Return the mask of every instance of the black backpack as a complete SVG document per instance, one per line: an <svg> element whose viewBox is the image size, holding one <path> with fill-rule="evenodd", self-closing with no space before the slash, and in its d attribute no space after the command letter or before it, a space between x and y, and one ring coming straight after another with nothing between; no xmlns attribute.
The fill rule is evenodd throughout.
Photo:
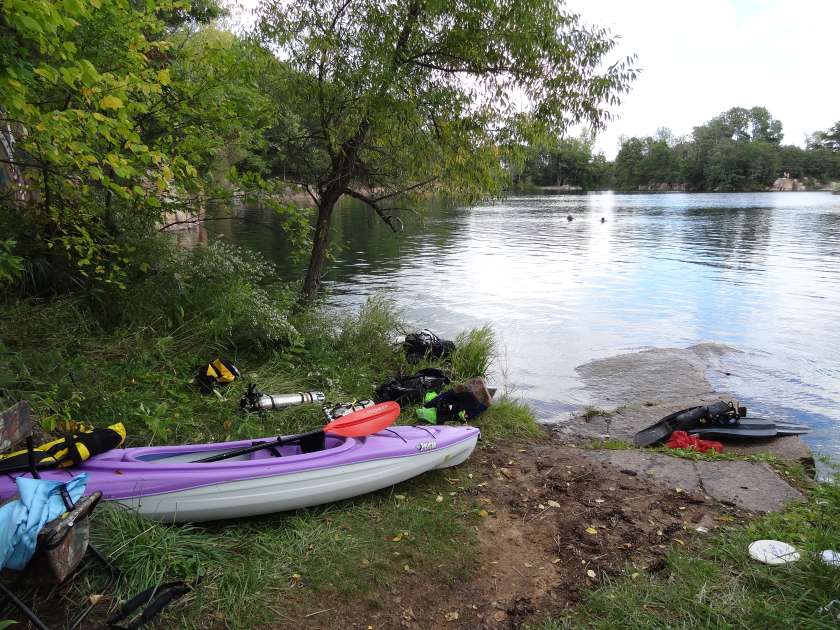
<svg viewBox="0 0 840 630"><path fill-rule="evenodd" d="M396 401L402 405L423 403L427 392L433 391L439 392L451 382L443 371L435 368L426 368L411 376L395 377L383 384L376 390L374 398L377 403L388 401Z"/></svg>
<svg viewBox="0 0 840 630"><path fill-rule="evenodd" d="M416 363L423 359L433 359L446 357L454 350L455 346L454 341L443 340L427 329L419 332L406 335L403 345L404 350L406 354L406 358L409 363Z"/></svg>

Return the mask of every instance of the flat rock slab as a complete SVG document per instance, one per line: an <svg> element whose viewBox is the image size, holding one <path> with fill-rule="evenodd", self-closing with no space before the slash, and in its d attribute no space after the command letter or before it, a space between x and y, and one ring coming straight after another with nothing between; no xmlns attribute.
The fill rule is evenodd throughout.
<svg viewBox="0 0 840 630"><path fill-rule="evenodd" d="M767 464L742 461L717 461L689 460L656 453L649 453L633 450L590 450L587 457L594 461L608 465L628 474L642 475L664 485L694 493L703 494L720 502L755 512L780 512L788 501L803 499L802 494L786 482Z"/></svg>
<svg viewBox="0 0 840 630"><path fill-rule="evenodd" d="M584 451L589 459L611 466L622 472L647 478L670 487L698 493L702 492L699 476L692 460L670 457L659 454L649 453L633 450L592 450Z"/></svg>
<svg viewBox="0 0 840 630"><path fill-rule="evenodd" d="M737 350L721 344L703 343L683 349L669 348L648 350L611 357L590 362L577 368L593 398L599 405L618 406L632 402L647 402L659 403L670 400L713 394L713 389L706 376L706 371L719 362L721 357Z"/></svg>
<svg viewBox="0 0 840 630"><path fill-rule="evenodd" d="M683 349L670 348L646 350L593 361L577 368L591 395L595 408L586 413L579 413L557 423L553 429L565 439L574 443L594 439L615 438L629 443L637 432L676 411L700 405L706 405L722 400L734 400L733 395L715 391L707 377L707 371L720 367L721 357L738 350L720 344L702 343ZM762 453L771 453L783 459L800 462L810 469L814 469L814 461L810 450L797 435L766 439L722 440L726 451L747 455Z"/></svg>

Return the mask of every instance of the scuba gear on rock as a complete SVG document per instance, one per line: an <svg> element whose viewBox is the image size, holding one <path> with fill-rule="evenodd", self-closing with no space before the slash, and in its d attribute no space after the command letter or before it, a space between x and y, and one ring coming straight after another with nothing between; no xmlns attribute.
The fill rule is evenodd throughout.
<svg viewBox="0 0 840 630"><path fill-rule="evenodd" d="M634 443L638 446L648 446L665 441L675 430L682 430L692 434L694 428L698 428L705 423L714 422L722 425L733 424L740 417L746 414L746 408L738 406L734 403L728 403L721 401L711 405L694 407L675 412L663 418L656 423L636 433L634 437Z"/></svg>
<svg viewBox="0 0 840 630"><path fill-rule="evenodd" d="M638 446L650 446L665 441L674 431L683 431L689 434L705 437L732 438L762 438L809 433L810 429L806 426L760 418L746 418L747 409L734 402L721 401L707 406L700 406L678 411L663 418L654 424L636 433L633 442Z"/></svg>

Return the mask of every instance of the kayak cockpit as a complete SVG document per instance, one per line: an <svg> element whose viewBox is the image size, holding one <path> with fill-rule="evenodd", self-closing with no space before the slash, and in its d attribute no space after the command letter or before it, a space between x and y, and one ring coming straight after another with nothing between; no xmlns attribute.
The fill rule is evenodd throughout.
<svg viewBox="0 0 840 630"><path fill-rule="evenodd" d="M133 449L123 455L122 461L165 464L180 463L196 463L200 460L228 452L233 449L259 445L265 443L267 447L248 453L226 458L217 463L232 462L240 463L261 460L270 460L278 458L298 460L304 458L311 458L334 454L352 448L356 439L327 435L324 441L324 447L316 451L305 451L298 441L277 446L272 438L267 439L233 443L198 445L191 447L165 447L142 449L143 452L136 452L141 449Z"/></svg>

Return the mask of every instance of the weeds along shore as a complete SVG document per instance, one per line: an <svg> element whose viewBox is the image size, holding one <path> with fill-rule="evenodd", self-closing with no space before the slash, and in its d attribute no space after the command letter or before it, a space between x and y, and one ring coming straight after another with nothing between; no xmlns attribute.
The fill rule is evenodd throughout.
<svg viewBox="0 0 840 630"><path fill-rule="evenodd" d="M471 460L457 468L433 472L386 490L334 504L288 513L202 525L170 526L145 520L123 509L102 505L94 514L93 536L100 548L113 556L123 572L117 593L122 598L158 582L201 579L201 586L165 612L164 621L176 627L249 627L282 623L299 627L475 627L591 628L634 627L835 627L834 615L818 612L837 594L838 569L821 563L814 554L840 540L840 491L835 483L802 485L807 497L780 514L757 517L692 497L586 464L586 449L566 447L537 424L529 407L498 394L493 406L477 419L484 437ZM296 303L298 287L279 283L274 268L256 254L219 243L187 250L159 238L144 255L156 262L121 288L42 300L5 297L0 308L0 403L28 399L46 431L76 420L101 426L120 420L128 427L128 445L203 442L295 433L323 425L320 408L302 406L266 415L238 413L236 401L249 380L270 392L322 390L332 402L367 398L390 375L436 364L408 365L393 340L408 328L388 300L371 299L356 312L340 312L318 303L300 311ZM455 380L489 374L497 357L493 332L487 327L462 332L450 364ZM192 380L198 366L217 356L229 357L242 370L242 379L213 395L201 395ZM787 540L803 551L803 560L787 568L758 565L745 556L746 545L759 538ZM684 521L689 511L713 513L716 531L700 535ZM101 592L102 578L93 573L74 583L72 597L79 599ZM651 518L671 519L669 527L648 531ZM399 422L414 423L414 410L408 407ZM628 448L604 441L593 448Z"/></svg>
<svg viewBox="0 0 840 630"><path fill-rule="evenodd" d="M316 303L300 311L296 303L299 287L278 283L275 269L256 253L219 243L185 250L162 238L147 245L146 258L157 262L125 284L126 288L42 300L6 298L0 307L0 404L28 399L40 424L47 431L80 421L98 426L123 421L128 431L127 445L211 442L300 432L323 426L323 415L317 406L296 407L267 415L238 413L238 398L248 381L268 392L322 390L331 402L370 398L377 386L395 374L437 364L408 365L394 338L408 330L394 307L385 299L371 299L356 312L338 312ZM472 525L479 511L471 499L455 495L443 472L436 472L388 491L315 509L204 526L173 527L151 523L121 509L103 506L95 512L94 537L103 549L114 556L123 572L118 594L125 596L164 580L202 578L203 587L172 612L187 627L222 618L232 626L245 627L277 618L266 606L242 606L243 601L268 601L304 590L348 594L372 591L406 565L451 580L474 565L476 535ZM544 435L526 406L503 398L479 419L487 442ZM495 360L495 340L489 327L460 334L450 367L456 380L486 374ZM192 380L198 367L217 356L229 357L242 371L242 379L212 395L201 395ZM76 587L83 596L97 592L97 577ZM382 541L401 538L397 557ZM399 422L415 423L414 409L406 408Z"/></svg>

